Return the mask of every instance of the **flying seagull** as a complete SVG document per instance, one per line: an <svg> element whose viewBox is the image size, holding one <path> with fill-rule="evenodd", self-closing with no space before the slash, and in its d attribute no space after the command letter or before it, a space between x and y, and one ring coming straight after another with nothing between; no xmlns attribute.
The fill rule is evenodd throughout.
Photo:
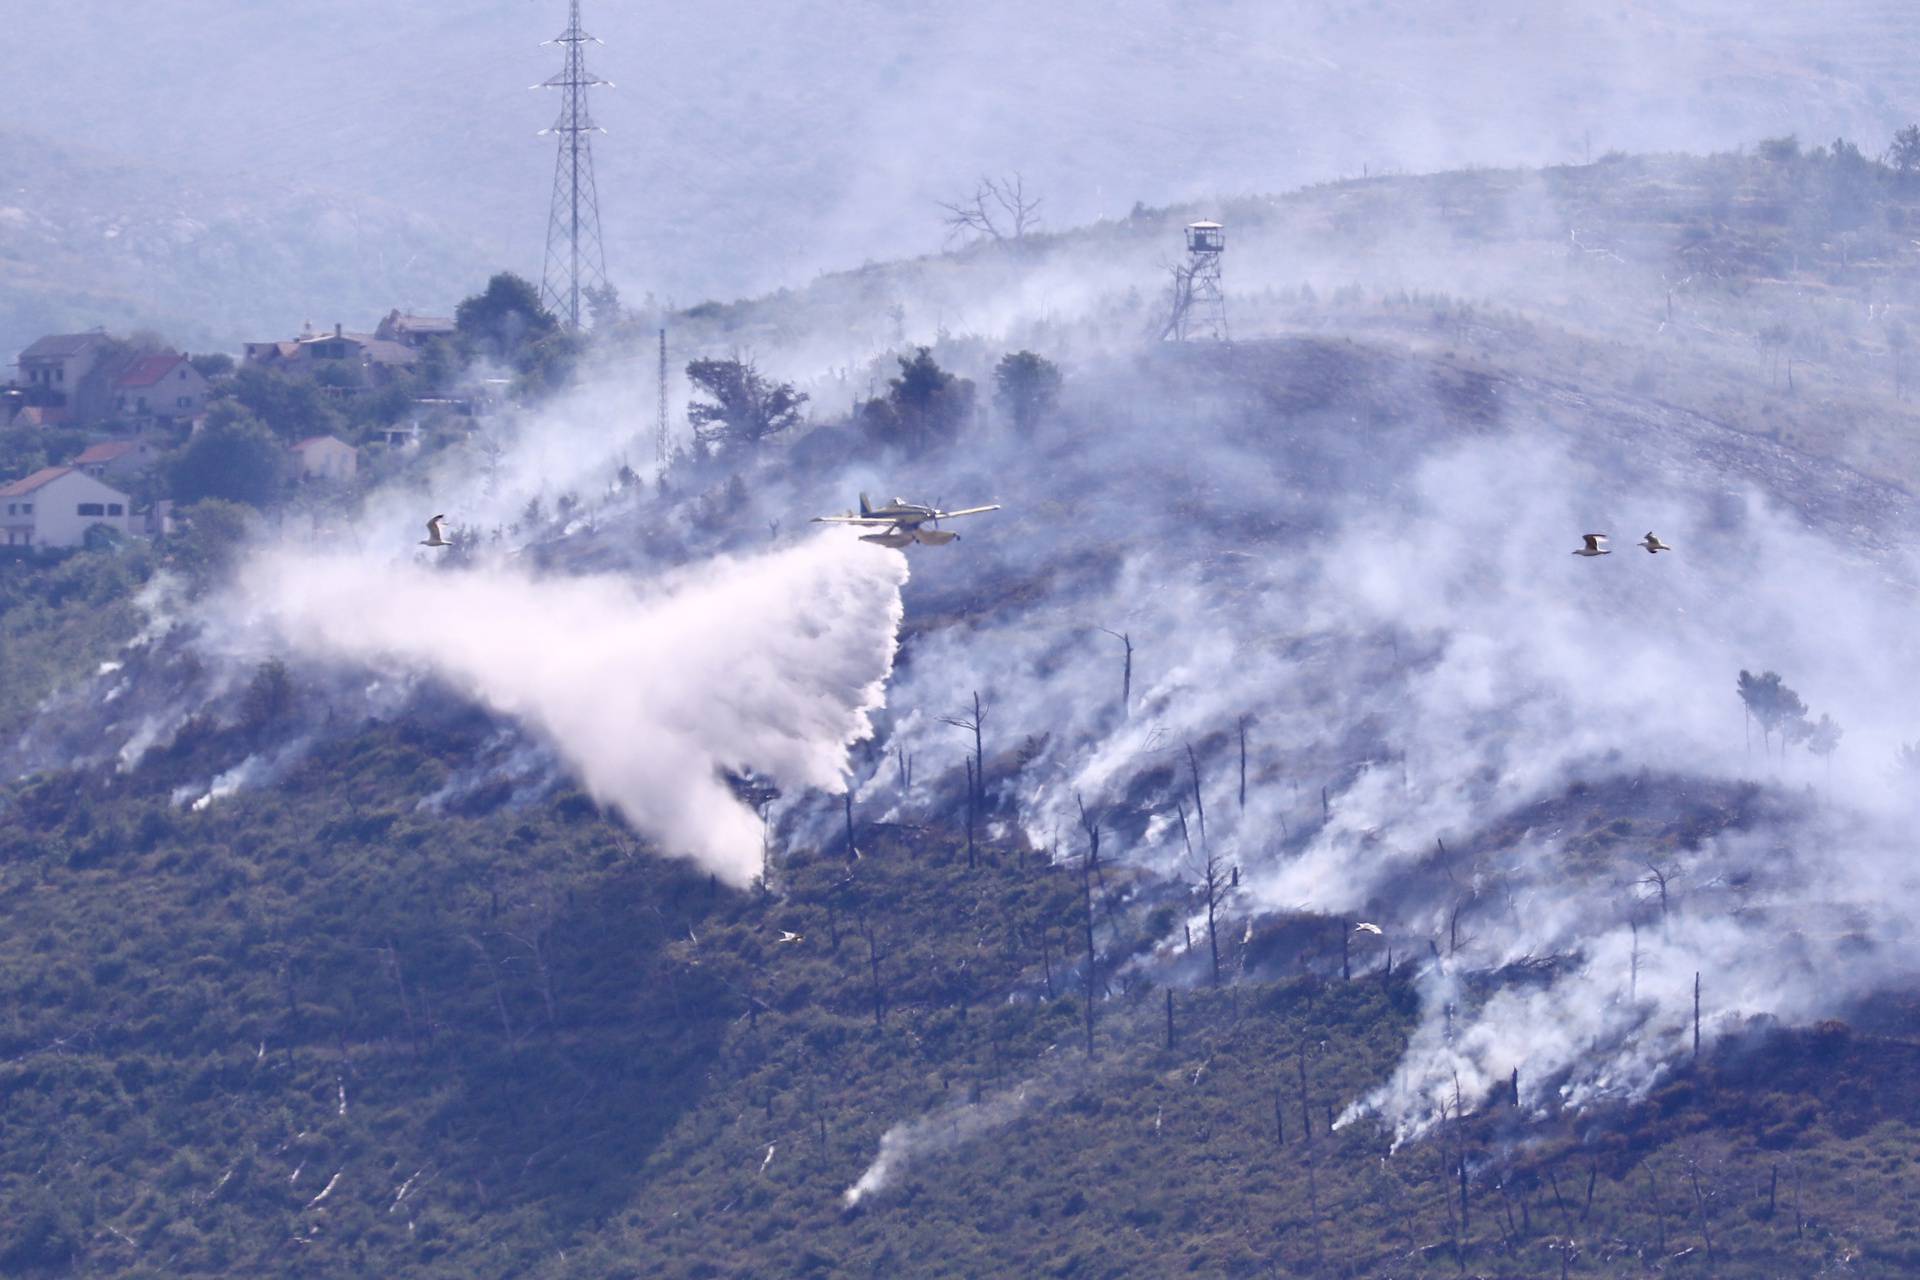
<svg viewBox="0 0 1920 1280"><path fill-rule="evenodd" d="M1589 557L1610 554L1610 551L1599 545L1607 540L1607 534L1586 533L1582 535L1584 542L1584 547L1575 550L1572 554Z"/></svg>
<svg viewBox="0 0 1920 1280"><path fill-rule="evenodd" d="M1381 927L1376 924L1365 922L1360 922L1355 925L1354 932L1363 932L1378 935L1382 935L1383 931Z"/></svg>
<svg viewBox="0 0 1920 1280"><path fill-rule="evenodd" d="M429 537L418 545L433 547L440 547L452 545L443 538L441 525L446 518L444 514L433 516L427 523Z"/></svg>
<svg viewBox="0 0 1920 1280"><path fill-rule="evenodd" d="M1643 547L1651 554L1656 554L1662 551L1672 551L1672 547L1662 542L1653 532L1649 531L1643 540L1635 545Z"/></svg>
<svg viewBox="0 0 1920 1280"><path fill-rule="evenodd" d="M781 943L793 943L801 941L804 935L785 930L781 930L781 937L777 940Z"/></svg>

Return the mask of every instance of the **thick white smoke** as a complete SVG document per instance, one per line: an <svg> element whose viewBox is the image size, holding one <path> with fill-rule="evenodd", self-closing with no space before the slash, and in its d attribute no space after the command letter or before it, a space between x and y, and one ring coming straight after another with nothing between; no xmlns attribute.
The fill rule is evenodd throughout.
<svg viewBox="0 0 1920 1280"><path fill-rule="evenodd" d="M491 707L542 729L577 770L587 789L674 855L689 856L731 884L746 885L761 869L760 819L732 793L721 771L751 770L783 787L844 788L849 745L867 737L892 665L908 569L904 556L827 532L784 550L708 561L649 583L612 575L536 579L512 568L445 569L339 554L274 549L245 565L230 605L243 620L270 627L288 649L323 658L400 663L441 676Z"/></svg>

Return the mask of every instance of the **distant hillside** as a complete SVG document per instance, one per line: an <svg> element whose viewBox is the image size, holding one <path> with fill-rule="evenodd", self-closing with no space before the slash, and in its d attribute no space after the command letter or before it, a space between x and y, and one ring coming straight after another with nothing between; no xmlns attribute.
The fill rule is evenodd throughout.
<svg viewBox="0 0 1920 1280"><path fill-rule="evenodd" d="M1667 4L1379 1L1365 5L1071 0L1039 13L1008 0L951 8L730 0L698 8L588 4L592 67L619 87L597 94L599 181L612 275L631 301L650 293L682 304L801 284L818 272L928 251L944 236L936 203L965 193L979 173L1023 172L1057 229L1149 205L1274 190L1360 173L1577 162L1610 151L1721 150L1787 132L1818 142L1845 134L1874 155L1920 111L1913 29L1900 6L1865 0L1801 9L1694 0ZM251 316L250 294L267 287L326 314L358 304L357 283L331 274L344 256L388 274L422 305L469 287L471 244L488 265L539 271L552 166L552 95L526 91L557 70L561 0L490 0L453 9L400 9L363 0L295 7L172 0L161 20L131 22L108 0L15 8L0 56L0 81L13 89L9 128L63 148L82 147L163 173L217 174L235 193L185 216L275 229L276 251L217 277L199 313ZM160 303L196 278L162 236L111 276L45 284L84 314L122 292ZM315 191L294 227L330 213L372 220L345 236L284 232L289 191ZM371 199L426 218L427 237L407 236L405 220L365 212ZM106 219L171 208L168 191L138 204L88 208ZM53 192L2 201L39 214ZM95 235L75 226L83 262Z"/></svg>
<svg viewBox="0 0 1920 1280"><path fill-rule="evenodd" d="M150 161L132 164L23 133L0 131L0 135L0 363L10 365L18 351L39 335L102 326L118 332L147 328L188 349L236 350L240 341L289 336L306 322L368 327L394 305L443 314L493 268L477 247L441 222L376 198L300 185L259 185L225 172L211 156L188 156L178 169Z"/></svg>
<svg viewBox="0 0 1920 1280"><path fill-rule="evenodd" d="M285 595L353 602L296 635L276 633L267 593L189 595L212 559L200 540L7 562L0 641L31 682L0 701L0 979L0 1267L28 1275L788 1276L1904 1276L1920 1264L1913 856L1920 512L1903 343L1913 304L1908 186L1861 156L1785 152L1356 180L1226 206L1232 344L1150 338L1183 209L822 278L806 288L673 316L676 357L744 351L815 394L789 438L645 471L653 395L648 326L600 343L584 384L491 419L388 492L280 515ZM807 730L743 739L754 686L827 633L786 624L794 600L848 613L873 604L763 572L717 598L711 585L819 545L897 575L900 642L871 738L849 748L850 797L765 780ZM717 761L701 803L745 823L764 876L737 890L585 781L690 744ZM906 562L806 523L865 492L1002 507ZM929 445L889 442L884 411L853 415L922 340L979 404ZM694 587L700 619L529 645L532 584L656 610ZM1059 362L1060 401L1024 427L991 399L998 360L1019 345ZM440 562L415 546L421 510L455 512L461 547ZM630 715L660 688L695 692L693 714ZM363 589L429 581L437 608ZM1607 558L1570 556L1586 530L1613 535Z"/></svg>

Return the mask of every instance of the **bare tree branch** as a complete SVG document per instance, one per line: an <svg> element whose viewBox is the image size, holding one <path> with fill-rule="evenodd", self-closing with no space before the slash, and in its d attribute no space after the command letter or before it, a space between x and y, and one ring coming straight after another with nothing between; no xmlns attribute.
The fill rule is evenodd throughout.
<svg viewBox="0 0 1920 1280"><path fill-rule="evenodd" d="M1043 201L1038 197L1027 197L1022 176L1018 172L998 178L982 175L971 196L956 202L935 202L946 214L944 222L948 229L947 242L987 238L997 242L1023 239L1040 225L1039 209Z"/></svg>

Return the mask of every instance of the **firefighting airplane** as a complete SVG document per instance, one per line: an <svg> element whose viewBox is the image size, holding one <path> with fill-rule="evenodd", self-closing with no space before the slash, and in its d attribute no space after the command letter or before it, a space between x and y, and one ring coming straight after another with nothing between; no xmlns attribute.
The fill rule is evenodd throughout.
<svg viewBox="0 0 1920 1280"><path fill-rule="evenodd" d="M1001 509L997 504L947 511L925 505L910 503L898 497L874 507L863 492L860 496L860 514L814 517L812 522L837 523L880 528L880 532L860 535L862 540L891 548L901 548L916 542L927 545L944 545L957 540L959 533L940 530L938 526L941 520L985 513Z"/></svg>

